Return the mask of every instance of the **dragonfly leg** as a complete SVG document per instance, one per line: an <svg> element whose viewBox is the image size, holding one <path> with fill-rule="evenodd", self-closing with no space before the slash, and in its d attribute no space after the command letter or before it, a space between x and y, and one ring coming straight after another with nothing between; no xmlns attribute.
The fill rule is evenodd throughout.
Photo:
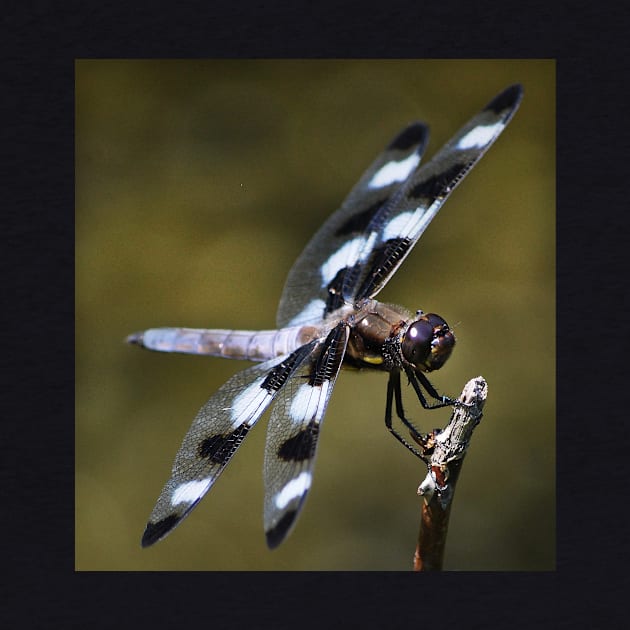
<svg viewBox="0 0 630 630"><path fill-rule="evenodd" d="M443 396L438 393L424 374L415 372L411 367L405 365L405 371L409 381L413 387L420 402L425 409L434 409L452 405L457 401L446 396ZM423 386L429 396L437 401L436 403L429 403L422 391Z"/></svg>
<svg viewBox="0 0 630 630"><path fill-rule="evenodd" d="M416 441L421 444L419 440L423 439L418 431L405 417L402 402L402 398L400 380L400 371L395 370L390 373L388 382L385 421L386 426L392 435L416 456L424 461L424 455L403 437L398 432L392 425L392 407L395 399L396 413L398 417L409 430Z"/></svg>

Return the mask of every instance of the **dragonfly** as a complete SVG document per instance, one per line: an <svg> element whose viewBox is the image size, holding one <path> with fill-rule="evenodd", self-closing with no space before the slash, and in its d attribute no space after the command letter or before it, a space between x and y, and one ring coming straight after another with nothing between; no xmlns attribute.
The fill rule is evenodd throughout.
<svg viewBox="0 0 630 630"><path fill-rule="evenodd" d="M176 455L170 475L150 516L140 543L145 548L164 538L187 516L212 487L260 417L272 403L264 454L264 529L268 548L277 548L293 530L312 484L318 439L330 397L341 368L376 370L388 373L385 413L385 427L401 444L421 459L424 455L394 427L393 412L417 444L426 439L405 416L400 382L403 373L423 408L433 409L458 403L438 393L426 375L443 367L455 345L455 333L441 316L381 302L374 299L398 269L443 204L510 122L522 99L523 87L516 83L501 92L451 138L426 164L420 164L428 139L428 126L414 121L397 134L361 177L344 201L313 236L289 272L277 310L276 329L255 331L219 329L153 328L129 335L125 341L150 350L250 360L256 364L232 376L198 411Z"/></svg>

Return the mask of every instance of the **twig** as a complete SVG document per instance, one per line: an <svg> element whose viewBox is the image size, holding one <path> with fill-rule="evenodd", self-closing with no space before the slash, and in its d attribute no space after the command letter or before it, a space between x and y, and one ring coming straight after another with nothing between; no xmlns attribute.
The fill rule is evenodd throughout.
<svg viewBox="0 0 630 630"><path fill-rule="evenodd" d="M441 571L451 506L458 478L474 429L481 420L483 407L487 396L487 383L480 375L466 384L458 401L464 404L456 404L449 422L443 431L430 434L420 443L427 456L425 460L429 469L427 476L418 488L418 494L423 497L422 514L417 546L414 556L414 571Z"/></svg>

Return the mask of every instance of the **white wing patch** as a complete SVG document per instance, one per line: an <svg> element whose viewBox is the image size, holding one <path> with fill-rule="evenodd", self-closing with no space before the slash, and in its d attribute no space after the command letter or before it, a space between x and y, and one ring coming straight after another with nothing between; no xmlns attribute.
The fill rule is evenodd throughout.
<svg viewBox="0 0 630 630"><path fill-rule="evenodd" d="M420 156L415 152L405 159L398 161L391 161L387 163L376 172L368 184L368 188L378 188L387 186L393 183L405 180L420 161Z"/></svg>
<svg viewBox="0 0 630 630"><path fill-rule="evenodd" d="M275 496L274 501L277 508L282 510L295 498L299 498L310 488L312 476L308 471L303 471L300 475L286 484L282 490Z"/></svg>
<svg viewBox="0 0 630 630"><path fill-rule="evenodd" d="M272 399L272 395L263 388L261 386L265 378L265 376L259 378L250 385L237 396L234 399L231 406L231 418L233 422L233 427L236 428L245 422L249 422L252 418L257 416L261 407L265 408Z"/></svg>
<svg viewBox="0 0 630 630"><path fill-rule="evenodd" d="M301 325L315 321L321 321L323 317L326 305L323 299L313 299L299 313L286 324L287 327Z"/></svg>
<svg viewBox="0 0 630 630"><path fill-rule="evenodd" d="M441 204L439 202L435 202L427 208L423 206L418 207L415 211L407 211L395 217L384 226L382 237L382 241L398 238L406 238L411 240L415 240L420 236L434 217L438 210Z"/></svg>
<svg viewBox="0 0 630 630"><path fill-rule="evenodd" d="M387 223L383 231L382 240L386 241L393 238L398 238L406 234L406 229L413 217L415 213L414 211L408 211L397 216Z"/></svg>
<svg viewBox="0 0 630 630"><path fill-rule="evenodd" d="M183 483L174 490L171 497L171 504L175 506L181 503L185 503L189 504L193 503L201 497L206 491L211 481L210 479L205 479L203 480L194 480Z"/></svg>
<svg viewBox="0 0 630 630"><path fill-rule="evenodd" d="M314 419L321 420L326 404L329 381L325 380L321 386L312 386L305 383L299 387L292 401L289 411L290 418L297 424Z"/></svg>
<svg viewBox="0 0 630 630"><path fill-rule="evenodd" d="M491 125L477 126L460 139L456 146L457 150L464 150L472 148L481 148L490 142L501 130L506 125L501 121L500 121Z"/></svg>
<svg viewBox="0 0 630 630"><path fill-rule="evenodd" d="M367 240L363 237L357 237L345 243L338 251L334 253L321 265L320 270L322 278L322 287L327 286L335 277L339 271L347 266L349 261L355 260Z"/></svg>
<svg viewBox="0 0 630 630"><path fill-rule="evenodd" d="M420 236L435 216L442 204L442 200L438 199L427 208L421 206L414 212L413 223L408 235L407 238L414 240Z"/></svg>

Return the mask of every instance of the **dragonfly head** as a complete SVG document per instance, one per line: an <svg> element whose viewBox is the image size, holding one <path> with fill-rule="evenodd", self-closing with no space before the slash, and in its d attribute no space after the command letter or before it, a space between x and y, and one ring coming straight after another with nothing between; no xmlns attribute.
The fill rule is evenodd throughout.
<svg viewBox="0 0 630 630"><path fill-rule="evenodd" d="M441 368L449 357L455 344L455 336L444 319L433 313L423 314L408 327L403 336L401 347L404 358L418 370L424 372L429 372Z"/></svg>

